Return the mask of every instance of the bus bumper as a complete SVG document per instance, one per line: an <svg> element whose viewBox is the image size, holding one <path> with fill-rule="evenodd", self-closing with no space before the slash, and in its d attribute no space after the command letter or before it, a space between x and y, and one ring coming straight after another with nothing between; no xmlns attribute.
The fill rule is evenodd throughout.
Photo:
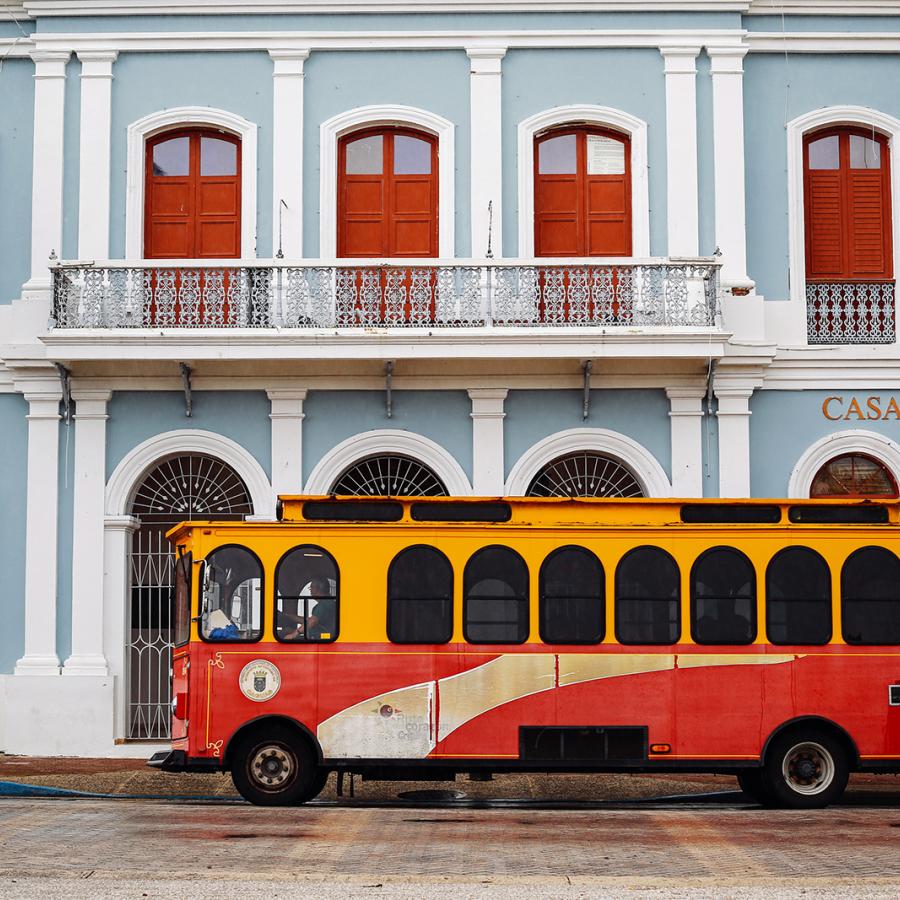
<svg viewBox="0 0 900 900"><path fill-rule="evenodd" d="M157 752L148 760L147 765L165 772L207 772L218 771L222 769L221 760L213 758L189 758L184 750L170 750Z"/></svg>

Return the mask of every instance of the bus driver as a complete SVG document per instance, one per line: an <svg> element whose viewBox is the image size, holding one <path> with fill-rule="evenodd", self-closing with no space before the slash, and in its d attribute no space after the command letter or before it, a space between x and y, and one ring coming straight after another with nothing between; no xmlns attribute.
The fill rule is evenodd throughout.
<svg viewBox="0 0 900 900"><path fill-rule="evenodd" d="M278 612L282 623L289 622L295 624L296 628L282 635L282 640L329 640L334 637L336 624L336 606L333 590L329 579L320 577L313 579L300 590L299 596L304 602L307 613L305 617L282 610ZM311 607L305 604L314 603ZM286 627L281 623L281 628Z"/></svg>

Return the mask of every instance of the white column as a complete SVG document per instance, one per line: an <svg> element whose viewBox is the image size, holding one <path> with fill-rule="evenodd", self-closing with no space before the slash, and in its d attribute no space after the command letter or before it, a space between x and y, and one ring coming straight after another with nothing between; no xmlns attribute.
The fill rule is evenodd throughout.
<svg viewBox="0 0 900 900"><path fill-rule="evenodd" d="M502 186L501 65L507 48L478 48L466 50L470 60L471 174L471 247L470 256L477 258L483 257L487 254L489 232L493 257L503 256L502 231Z"/></svg>
<svg viewBox="0 0 900 900"><path fill-rule="evenodd" d="M127 652L130 599L130 560L133 534L140 526L140 521L132 516L114 516L105 518L103 522L103 544L104 566L102 587L103 603L103 642L110 673L115 678L114 737L118 739L126 737L127 703Z"/></svg>
<svg viewBox="0 0 900 900"><path fill-rule="evenodd" d="M714 386L718 404L719 495L724 498L750 497L750 492L750 418L749 401L754 387L724 384Z"/></svg>
<svg viewBox="0 0 900 900"><path fill-rule="evenodd" d="M49 296L50 282L48 267L51 252L61 253L63 209L64 114L66 65L71 55L70 51L53 51L37 50L30 53L35 65L31 243L31 277L23 287L23 295Z"/></svg>
<svg viewBox="0 0 900 900"><path fill-rule="evenodd" d="M666 109L668 249L669 257L697 256L699 247L697 127L696 104L696 58L699 53L700 47L662 47L661 52L665 61Z"/></svg>
<svg viewBox="0 0 900 900"><path fill-rule="evenodd" d="M303 128L303 94L304 62L309 55L309 50L269 50L273 63L273 228L272 255L277 255L280 247L285 258L297 259L303 256L302 232Z"/></svg>
<svg viewBox="0 0 900 900"><path fill-rule="evenodd" d="M77 53L81 66L79 212L78 255L81 260L107 259L109 254L111 119L112 66L118 55L116 51L85 51Z"/></svg>
<svg viewBox="0 0 900 900"><path fill-rule="evenodd" d="M63 670L65 675L108 675L108 666L104 651L104 613L103 609L105 464L107 405L112 391L72 390L72 399L76 402L74 462L74 499L72 561L72 648Z"/></svg>
<svg viewBox="0 0 900 900"><path fill-rule="evenodd" d="M270 401L272 490L275 497L303 493L302 463L302 425L304 417L303 406L307 394L307 390L272 390L267 392Z"/></svg>
<svg viewBox="0 0 900 900"><path fill-rule="evenodd" d="M25 640L24 655L16 662L15 675L58 675L60 665L56 650L57 559L58 480L59 408L61 393L58 381L49 376L40 380L32 380L23 386L25 399L29 403L25 524L26 538L25 561Z"/></svg>
<svg viewBox="0 0 900 900"><path fill-rule="evenodd" d="M706 49L709 56L713 95L714 139L715 231L717 245L722 253L722 282L726 287L753 288L753 283L747 275L746 254L744 134L743 73L743 59L747 51L744 47L710 48Z"/></svg>
<svg viewBox="0 0 900 900"><path fill-rule="evenodd" d="M703 412L702 401L706 391L701 388L668 388L666 392L670 402L671 456L673 497L703 497L703 486L702 433Z"/></svg>
<svg viewBox="0 0 900 900"><path fill-rule="evenodd" d="M502 496L504 492L504 404L508 391L504 389L471 389L467 392L472 402L473 438L473 493L477 496Z"/></svg>

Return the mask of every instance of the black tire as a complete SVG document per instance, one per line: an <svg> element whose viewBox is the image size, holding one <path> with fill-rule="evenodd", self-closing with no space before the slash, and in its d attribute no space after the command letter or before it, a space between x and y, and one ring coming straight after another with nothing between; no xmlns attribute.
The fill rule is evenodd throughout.
<svg viewBox="0 0 900 900"><path fill-rule="evenodd" d="M762 781L769 805L783 808L804 809L823 808L839 800L848 782L850 762L846 747L836 736L825 729L810 727L801 729L794 729L777 736L768 748L762 774Z"/></svg>
<svg viewBox="0 0 900 900"><path fill-rule="evenodd" d="M286 806L302 804L316 796L323 787L322 770L318 765L315 752L308 741L287 726L271 725L254 731L239 739L231 753L231 772L234 783L242 797L254 805L273 806Z"/></svg>
<svg viewBox="0 0 900 900"><path fill-rule="evenodd" d="M763 782L763 770L759 768L745 770L739 773L737 777L738 783L743 793L752 800L765 806L770 805L771 799L767 791Z"/></svg>

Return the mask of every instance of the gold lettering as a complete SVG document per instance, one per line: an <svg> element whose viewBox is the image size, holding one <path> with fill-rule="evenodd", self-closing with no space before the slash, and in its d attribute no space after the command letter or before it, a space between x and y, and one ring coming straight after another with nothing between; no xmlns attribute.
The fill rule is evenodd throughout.
<svg viewBox="0 0 900 900"><path fill-rule="evenodd" d="M822 411L825 417L830 420L835 421L839 420L841 418L840 414L836 415L831 415L829 409L830 404L835 401L841 404L843 403L843 397L839 396L829 396L824 401L822 405Z"/></svg>
<svg viewBox="0 0 900 900"><path fill-rule="evenodd" d="M882 418L882 413L879 396L869 396L866 401L866 404L868 411L866 418L869 420L876 420Z"/></svg>
<svg viewBox="0 0 900 900"><path fill-rule="evenodd" d="M887 420L893 412L893 417L900 422L900 407L897 402L896 398L892 397L891 398L887 408L884 412L883 419Z"/></svg>
<svg viewBox="0 0 900 900"><path fill-rule="evenodd" d="M859 420L864 420L865 417L857 399L858 398L852 397L847 412L843 418L845 421L850 419L852 415Z"/></svg>

